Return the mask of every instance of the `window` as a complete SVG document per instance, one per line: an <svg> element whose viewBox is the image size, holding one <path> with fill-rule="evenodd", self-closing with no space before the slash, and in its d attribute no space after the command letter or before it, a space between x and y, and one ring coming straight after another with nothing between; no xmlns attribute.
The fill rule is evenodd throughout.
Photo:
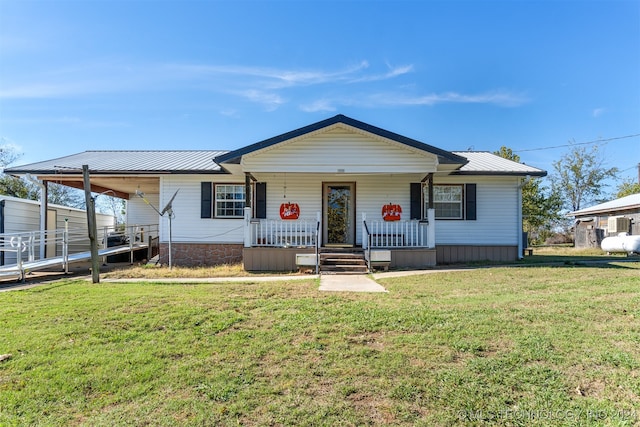
<svg viewBox="0 0 640 427"><path fill-rule="evenodd" d="M433 188L434 193L433 198L435 213L435 217L438 219L463 219L463 185L434 185ZM425 208L429 209L428 202L429 198L428 191L428 187L425 186Z"/></svg>
<svg viewBox="0 0 640 427"><path fill-rule="evenodd" d="M215 192L214 207L215 217L224 218L241 218L244 216L245 200L245 186L236 184L215 184Z"/></svg>

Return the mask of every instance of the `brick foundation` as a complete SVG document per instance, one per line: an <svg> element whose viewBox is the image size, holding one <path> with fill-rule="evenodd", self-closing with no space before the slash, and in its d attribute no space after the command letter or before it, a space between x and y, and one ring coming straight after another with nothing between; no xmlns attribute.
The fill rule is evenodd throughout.
<svg viewBox="0 0 640 427"><path fill-rule="evenodd" d="M243 244L210 244L188 243L172 243L173 254L172 265L181 266L211 266L223 264L230 264L241 263L243 259ZM160 264L168 264L168 243L160 243Z"/></svg>

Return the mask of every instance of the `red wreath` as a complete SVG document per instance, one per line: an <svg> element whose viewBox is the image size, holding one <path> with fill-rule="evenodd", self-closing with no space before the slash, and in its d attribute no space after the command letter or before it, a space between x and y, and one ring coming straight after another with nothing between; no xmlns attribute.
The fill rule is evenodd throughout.
<svg viewBox="0 0 640 427"><path fill-rule="evenodd" d="M390 204L392 203L383 205L382 210L382 214L383 220L388 221L397 221L401 219L402 209L400 205L396 204Z"/></svg>
<svg viewBox="0 0 640 427"><path fill-rule="evenodd" d="M294 220L299 218L300 210L298 203L283 203L280 207L280 215L281 219L286 220Z"/></svg>

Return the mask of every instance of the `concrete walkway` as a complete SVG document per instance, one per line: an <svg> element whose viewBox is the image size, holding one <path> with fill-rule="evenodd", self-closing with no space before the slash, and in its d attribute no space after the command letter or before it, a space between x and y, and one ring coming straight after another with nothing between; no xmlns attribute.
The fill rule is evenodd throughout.
<svg viewBox="0 0 640 427"><path fill-rule="evenodd" d="M365 275L350 275L330 274L320 275L320 285L319 290L322 291L350 292L388 292L385 288Z"/></svg>

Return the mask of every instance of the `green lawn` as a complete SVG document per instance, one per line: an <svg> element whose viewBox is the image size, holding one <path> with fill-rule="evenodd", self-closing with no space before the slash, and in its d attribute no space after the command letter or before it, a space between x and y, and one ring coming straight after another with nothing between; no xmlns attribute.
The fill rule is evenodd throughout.
<svg viewBox="0 0 640 427"><path fill-rule="evenodd" d="M10 425L194 425L407 425L441 426L458 425L600 425L631 426L640 422L640 261L607 265L568 265L557 267L490 268L381 280L389 294L319 293L316 280L266 283L226 284L93 284L71 280L20 291L0 293L0 354L13 354L10 359L0 362L0 425Z"/></svg>

